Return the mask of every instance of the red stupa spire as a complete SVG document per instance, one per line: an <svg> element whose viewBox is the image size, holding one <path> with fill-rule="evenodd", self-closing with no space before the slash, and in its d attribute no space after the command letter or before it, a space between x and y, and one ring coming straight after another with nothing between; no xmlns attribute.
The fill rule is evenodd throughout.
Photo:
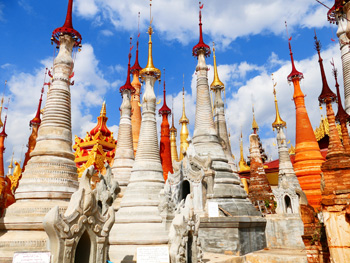
<svg viewBox="0 0 350 263"><path fill-rule="evenodd" d="M336 13L344 7L347 2L349 2L349 0L334 0L334 4L329 10L327 13L327 19L332 23L336 23Z"/></svg>
<svg viewBox="0 0 350 263"><path fill-rule="evenodd" d="M171 112L170 108L168 107L166 103L166 99L165 80L164 81L164 101L163 105L159 111L159 114L162 115L161 131L160 148L160 157L162 165L163 171L163 175L165 182L167 179L169 171L172 174L173 172L171 153L170 134L170 126L168 120L168 115L172 113ZM165 71L164 73L163 77L164 75L165 77Z"/></svg>
<svg viewBox="0 0 350 263"><path fill-rule="evenodd" d="M294 78L298 78L299 80L303 79L303 73L299 72L295 67L293 55L292 51L291 44L292 37L289 37L288 40L289 47L291 60L292 66L292 70L290 74L288 75L287 80L291 83ZM287 38L288 36L287 22L285 22L286 29L287 33Z"/></svg>
<svg viewBox="0 0 350 263"><path fill-rule="evenodd" d="M337 68L336 70L333 60L331 63L333 67L333 73L335 80L335 84L337 95L337 97L338 111L336 115L336 120L340 122L348 122L350 119L350 115L348 114L347 114L342 105L340 93L339 89L339 85L337 79Z"/></svg>
<svg viewBox="0 0 350 263"><path fill-rule="evenodd" d="M7 135L5 131L6 124L7 120L7 116L6 114L5 118L2 132L0 133L0 137L7 137Z"/></svg>
<svg viewBox="0 0 350 263"><path fill-rule="evenodd" d="M130 65L131 55L131 51L133 47L132 45L131 47L131 42L132 38L130 36L130 48L128 57L129 59L128 64L127 79L125 84L119 89L121 93L125 90L127 89L131 91L132 92L136 91L135 90L135 88L131 85L130 78Z"/></svg>
<svg viewBox="0 0 350 263"><path fill-rule="evenodd" d="M323 60L321 57L320 53L321 47L320 42L317 38L316 33L315 31L315 47L318 53L319 59L320 70L321 72L322 82L323 88L322 86L322 91L318 99L321 105L321 103L323 103L332 102L336 100L336 96L330 89L328 85L325 73L323 64Z"/></svg>
<svg viewBox="0 0 350 263"><path fill-rule="evenodd" d="M202 2L199 2L199 36L199 40L198 44L194 46L192 52L193 56L198 56L198 51L202 49L205 51L205 55L207 58L210 54L211 53L210 48L207 44L205 44L203 40L202 25L202 19L201 10L203 7L205 5L200 3Z"/></svg>
<svg viewBox="0 0 350 263"><path fill-rule="evenodd" d="M136 53L135 62L133 66L131 67L130 71L132 74L136 71L140 72L139 71L143 68L139 65L138 57L139 51L138 47L139 49L139 38L140 34L139 29L139 24L138 26L138 33L137 44ZM140 18L140 11L138 14L139 20Z"/></svg>
<svg viewBox="0 0 350 263"><path fill-rule="evenodd" d="M81 47L81 42L82 38L79 32L74 29L73 27L72 20L72 16L73 0L69 0L68 5L67 13L65 22L63 26L55 29L52 34L51 41L55 42L58 46L60 44L59 41L59 36L65 34L71 35L74 38L75 42L75 47Z"/></svg>

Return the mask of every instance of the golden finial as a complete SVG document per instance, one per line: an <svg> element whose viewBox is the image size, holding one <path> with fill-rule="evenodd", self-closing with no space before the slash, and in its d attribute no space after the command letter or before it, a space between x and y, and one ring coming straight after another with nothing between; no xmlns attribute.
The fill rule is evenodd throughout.
<svg viewBox="0 0 350 263"><path fill-rule="evenodd" d="M0 127L3 127L3 123L1 119L1 115L3 107L4 100L4 96L7 83L7 80L5 80L5 82L3 94L1 101L0 110Z"/></svg>
<svg viewBox="0 0 350 263"><path fill-rule="evenodd" d="M13 152L10 163L8 167L10 169L11 169L15 166L13 166L13 162L14 150Z"/></svg>
<svg viewBox="0 0 350 263"><path fill-rule="evenodd" d="M273 130L276 128L281 128L286 127L286 122L282 120L279 113L278 104L276 96L276 92L275 88L277 84L274 80L273 74L271 74L272 76L273 90L275 105L276 112L276 116L275 120L272 124Z"/></svg>
<svg viewBox="0 0 350 263"><path fill-rule="evenodd" d="M215 44L213 41L213 52L214 68L214 79L210 87L211 87L212 90L214 90L214 87L220 87L221 89L224 88L224 84L220 81L218 74L216 61L215 50Z"/></svg>
<svg viewBox="0 0 350 263"><path fill-rule="evenodd" d="M144 68L140 71L140 75L143 80L144 78L144 77L148 75L153 76L158 80L161 76L161 71L155 67L153 63L152 50L152 41L151 37L153 33L152 23L153 19L151 13L151 8L152 4L151 1L153 0L150 0L150 25L148 29L149 39L149 43L148 41L149 47L148 58L148 62L145 68Z"/></svg>
<svg viewBox="0 0 350 263"><path fill-rule="evenodd" d="M100 116L104 116L105 118L106 114L106 107L105 100L102 105L101 111L100 112Z"/></svg>
<svg viewBox="0 0 350 263"><path fill-rule="evenodd" d="M185 95L184 84L183 86L183 90L182 88L183 94L183 107L182 116L180 120L179 121L180 125L182 123L189 123L189 119L186 117L185 108Z"/></svg>
<svg viewBox="0 0 350 263"><path fill-rule="evenodd" d="M254 105L252 107L253 117L252 128L254 131L255 134L256 132L259 128L258 124L257 123L255 118Z"/></svg>

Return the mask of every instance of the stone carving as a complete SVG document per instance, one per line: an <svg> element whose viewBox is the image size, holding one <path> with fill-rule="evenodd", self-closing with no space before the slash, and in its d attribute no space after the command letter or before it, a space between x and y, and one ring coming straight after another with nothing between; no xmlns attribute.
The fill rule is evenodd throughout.
<svg viewBox="0 0 350 263"><path fill-rule="evenodd" d="M172 200L167 205L168 213L174 212L174 205L178 206L180 202L186 198L187 194L193 193L194 203L194 210L197 212L203 212L206 204L207 196L213 194L214 183L214 173L211 168L212 161L210 156L202 157L197 154L191 140L189 140L189 146L186 152L184 152L184 158L179 162L173 162L174 173L169 175L164 190L164 198Z"/></svg>
<svg viewBox="0 0 350 263"><path fill-rule="evenodd" d="M170 263L184 263L188 262L197 263L202 262L203 253L198 235L200 221L199 216L194 213L193 200L193 194L189 194L186 199L181 201L177 207L177 211L175 217L172 222L170 229L169 235L170 257Z"/></svg>
<svg viewBox="0 0 350 263"><path fill-rule="evenodd" d="M111 205L120 190L118 183L112 180L111 168L106 163L106 176L99 174L100 180L97 184L96 189L92 190L90 181L95 172L94 165L85 170L81 178L79 188L72 196L66 212L62 215L59 210L59 206L56 206L47 213L44 219L44 228L49 237L50 243L50 248L53 258L53 263L94 262L106 262L108 238L109 232L115 220L114 211Z"/></svg>

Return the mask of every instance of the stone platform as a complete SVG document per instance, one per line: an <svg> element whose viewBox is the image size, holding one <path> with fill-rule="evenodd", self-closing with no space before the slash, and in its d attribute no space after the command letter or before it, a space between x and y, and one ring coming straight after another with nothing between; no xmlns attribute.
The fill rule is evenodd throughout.
<svg viewBox="0 0 350 263"><path fill-rule="evenodd" d="M307 256L305 250L298 250L276 249L266 249L251 253L244 256L239 256L227 255L211 253L204 253L203 260L204 263L307 263Z"/></svg>
<svg viewBox="0 0 350 263"><path fill-rule="evenodd" d="M200 218L199 237L203 251L214 253L237 255L244 255L251 252L260 250L266 247L266 239L265 235L266 219L259 216L236 216L232 217L218 217Z"/></svg>

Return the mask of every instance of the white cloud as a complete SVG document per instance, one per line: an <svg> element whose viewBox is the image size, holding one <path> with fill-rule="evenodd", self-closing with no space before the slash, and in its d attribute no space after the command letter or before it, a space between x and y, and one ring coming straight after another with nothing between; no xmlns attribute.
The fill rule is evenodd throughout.
<svg viewBox="0 0 350 263"><path fill-rule="evenodd" d="M322 6L313 0L253 0L248 3L238 0L220 0L218 1L204 1L203 18L203 24L204 32L208 34L217 41L219 45L227 46L238 37L241 37L263 33L281 34L285 31L284 21L288 21L289 29L291 32L294 26L298 26L311 28L316 27L323 27L327 25L326 16L327 10ZM182 43L186 44L193 40L198 38L198 27L194 26L198 23L198 7L196 3L184 0L170 0L168 1L153 1L152 8L152 15L154 19L155 31L163 35L170 40L176 40ZM107 0L77 0L78 12L81 16L96 20L95 26L103 25L103 21L108 21L112 24L119 30L137 30L137 15L140 10L141 14L141 30L143 30L149 25L149 6L144 1L138 0L123 1ZM330 7L332 5L332 1L328 0L323 2Z"/></svg>
<svg viewBox="0 0 350 263"><path fill-rule="evenodd" d="M112 31L105 29L103 30L101 30L102 35L107 36L113 36L114 35Z"/></svg>

